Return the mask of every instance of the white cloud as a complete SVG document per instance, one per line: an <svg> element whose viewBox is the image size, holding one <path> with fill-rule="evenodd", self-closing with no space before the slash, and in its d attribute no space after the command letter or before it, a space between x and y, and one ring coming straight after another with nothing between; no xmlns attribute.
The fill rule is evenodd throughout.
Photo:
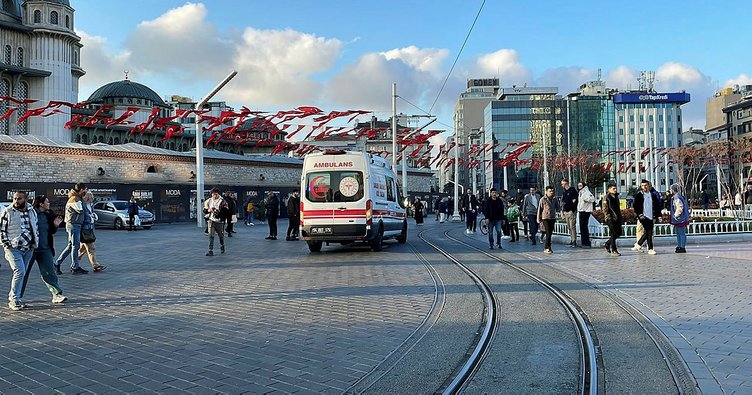
<svg viewBox="0 0 752 395"><path fill-rule="evenodd" d="M728 80L724 82L724 86L722 87L732 87L735 85L752 85L752 77L751 77L746 74L740 74L740 75L733 79Z"/></svg>
<svg viewBox="0 0 752 395"><path fill-rule="evenodd" d="M577 91L580 85L588 81L595 80L597 72L593 69L581 67L561 67L547 70L538 78L534 82L535 86L559 87L559 94L564 95Z"/></svg>
<svg viewBox="0 0 752 395"><path fill-rule="evenodd" d="M393 49L381 54L388 60L393 60L398 59L409 65L419 71L427 72L434 76L441 77L444 72L441 67L443 62L450 52L445 49L436 49L432 48L420 49L414 46L410 46L405 48Z"/></svg>
<svg viewBox="0 0 752 395"><path fill-rule="evenodd" d="M480 75L487 76L494 76L500 78L500 82L503 86L520 85L532 82L532 76L530 72L518 59L518 54L516 50L510 49L501 49L495 52L479 56L476 61L476 70Z"/></svg>
<svg viewBox="0 0 752 395"><path fill-rule="evenodd" d="M233 40L224 39L214 27L206 21L207 11L203 4L188 3L184 5L170 10L155 19L141 22L128 37L125 44L132 54L132 61L142 66L145 71L156 73L171 73L173 78L180 78L185 81L192 80L197 77L215 79L224 77L228 71L228 64L232 58L234 45Z"/></svg>
<svg viewBox="0 0 752 395"><path fill-rule="evenodd" d="M90 35L83 31L77 31L83 45L80 55L81 66L87 73L80 79L79 90L80 95L79 100L81 101L86 100L93 91L105 84L111 82L124 79L124 71L133 69L130 59L130 53L126 51L116 54L110 53L107 49L107 42L106 38L98 36Z"/></svg>
<svg viewBox="0 0 752 395"><path fill-rule="evenodd" d="M235 49L231 62L239 72L238 79L224 92L228 99L257 104L276 104L295 103L299 105L309 104L318 99L321 92L321 84L311 79L315 74L326 71L333 67L340 53L342 42L336 39L328 39L291 30L260 30L247 27L242 36L242 42Z"/></svg>
<svg viewBox="0 0 752 395"><path fill-rule="evenodd" d="M620 66L615 69L608 72L605 78L606 83L609 88L614 88L623 90L628 89L637 89L637 78L639 74L636 69L625 66Z"/></svg>

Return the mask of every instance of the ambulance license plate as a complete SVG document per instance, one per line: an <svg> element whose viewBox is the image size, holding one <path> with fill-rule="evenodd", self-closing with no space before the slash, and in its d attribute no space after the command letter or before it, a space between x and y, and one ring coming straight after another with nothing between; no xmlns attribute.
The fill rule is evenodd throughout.
<svg viewBox="0 0 752 395"><path fill-rule="evenodd" d="M314 234L332 234L332 228L330 227L314 227L311 229L311 233Z"/></svg>

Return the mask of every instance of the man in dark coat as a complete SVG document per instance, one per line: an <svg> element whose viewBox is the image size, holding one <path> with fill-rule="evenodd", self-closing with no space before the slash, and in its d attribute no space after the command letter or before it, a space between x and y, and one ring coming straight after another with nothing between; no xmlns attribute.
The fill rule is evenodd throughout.
<svg viewBox="0 0 752 395"><path fill-rule="evenodd" d="M233 218L237 219L237 205L236 201L232 196L231 191L227 190L229 191L225 191L224 198L228 206L229 216L226 220L226 230L228 234L228 237L233 237L232 233L238 233L234 231L234 225Z"/></svg>
<svg viewBox="0 0 752 395"><path fill-rule="evenodd" d="M298 234L300 222L300 199L298 191L294 191L291 196L288 200L287 206L287 210L289 222L286 238L287 241L298 240Z"/></svg>
<svg viewBox="0 0 752 395"><path fill-rule="evenodd" d="M269 227L269 236L266 237L266 239L271 240L277 240L277 220L279 213L279 199L273 191L269 191L266 199L264 203L265 210L268 221Z"/></svg>
<svg viewBox="0 0 752 395"><path fill-rule="evenodd" d="M617 239L621 236L622 230L622 220L620 204L616 184L614 183L610 183L607 188L607 192L601 202L601 206L607 226L609 227L610 239L606 242L604 246L607 252L612 256L620 256L617 246Z"/></svg>
<svg viewBox="0 0 752 395"><path fill-rule="evenodd" d="M634 197L634 205L635 214L638 215L638 219L642 225L644 230L643 234L632 249L636 251L642 251L641 244L647 240L648 248L648 254L655 255L656 253L653 247L653 234L654 224L661 214L661 200L654 191L650 182L643 179L641 182L641 191L637 192Z"/></svg>
<svg viewBox="0 0 752 395"><path fill-rule="evenodd" d="M489 229L488 237L490 246L490 249L494 249L494 238L493 240L494 228L496 231L496 247L501 249L501 240L502 234L501 230L502 220L505 216L505 209L503 201L499 196L496 189L492 188L490 192L490 197L486 200L484 208L485 223L486 223Z"/></svg>

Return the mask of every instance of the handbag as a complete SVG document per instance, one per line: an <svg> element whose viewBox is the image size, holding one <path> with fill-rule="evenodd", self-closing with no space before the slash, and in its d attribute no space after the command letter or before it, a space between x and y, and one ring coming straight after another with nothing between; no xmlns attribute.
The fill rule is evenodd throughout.
<svg viewBox="0 0 752 395"><path fill-rule="evenodd" d="M134 218L134 226L141 226L142 224L140 217L137 214Z"/></svg>
<svg viewBox="0 0 752 395"><path fill-rule="evenodd" d="M82 243L87 244L92 243L96 241L96 236L93 229L85 228L87 229L81 229L80 240Z"/></svg>
<svg viewBox="0 0 752 395"><path fill-rule="evenodd" d="M237 223L237 215L233 214L231 218L231 223Z"/></svg>

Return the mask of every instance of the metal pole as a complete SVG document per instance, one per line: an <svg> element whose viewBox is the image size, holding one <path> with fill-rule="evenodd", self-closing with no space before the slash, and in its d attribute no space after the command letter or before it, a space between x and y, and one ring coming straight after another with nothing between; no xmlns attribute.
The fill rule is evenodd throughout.
<svg viewBox="0 0 752 395"><path fill-rule="evenodd" d="M571 154L571 140L570 117L570 102L571 98L568 98L566 102L567 132L567 153L568 157L567 160L568 178L570 182L574 184L574 180L572 178ZM506 169L505 171L505 177L506 175Z"/></svg>
<svg viewBox="0 0 752 395"><path fill-rule="evenodd" d="M196 143L196 211L197 227L202 228L205 226L203 214L203 207L202 200L204 196L204 183L203 142L203 132L201 128L201 122L198 112L195 116L195 123L196 131L195 133ZM233 78L237 75L237 71L233 71L200 101L195 106L195 111L200 111L205 103L207 102Z"/></svg>
<svg viewBox="0 0 752 395"><path fill-rule="evenodd" d="M397 92L396 94L397 84L393 82L392 89L392 161L393 169L396 173L397 169L396 166L396 156L397 152L396 143L397 129L396 108L396 104Z"/></svg>
<svg viewBox="0 0 752 395"><path fill-rule="evenodd" d="M547 150L546 129L546 125L545 123L542 131L543 133L543 173L544 171L543 178L543 184L540 189L544 189L547 185L549 181L548 179L547 156Z"/></svg>
<svg viewBox="0 0 752 395"><path fill-rule="evenodd" d="M458 195L458 172L459 168L458 163L458 158L459 144L457 132L455 129L454 142L455 142L454 153L455 157L454 170L454 210L452 218L452 222L460 222L461 218L459 214Z"/></svg>

